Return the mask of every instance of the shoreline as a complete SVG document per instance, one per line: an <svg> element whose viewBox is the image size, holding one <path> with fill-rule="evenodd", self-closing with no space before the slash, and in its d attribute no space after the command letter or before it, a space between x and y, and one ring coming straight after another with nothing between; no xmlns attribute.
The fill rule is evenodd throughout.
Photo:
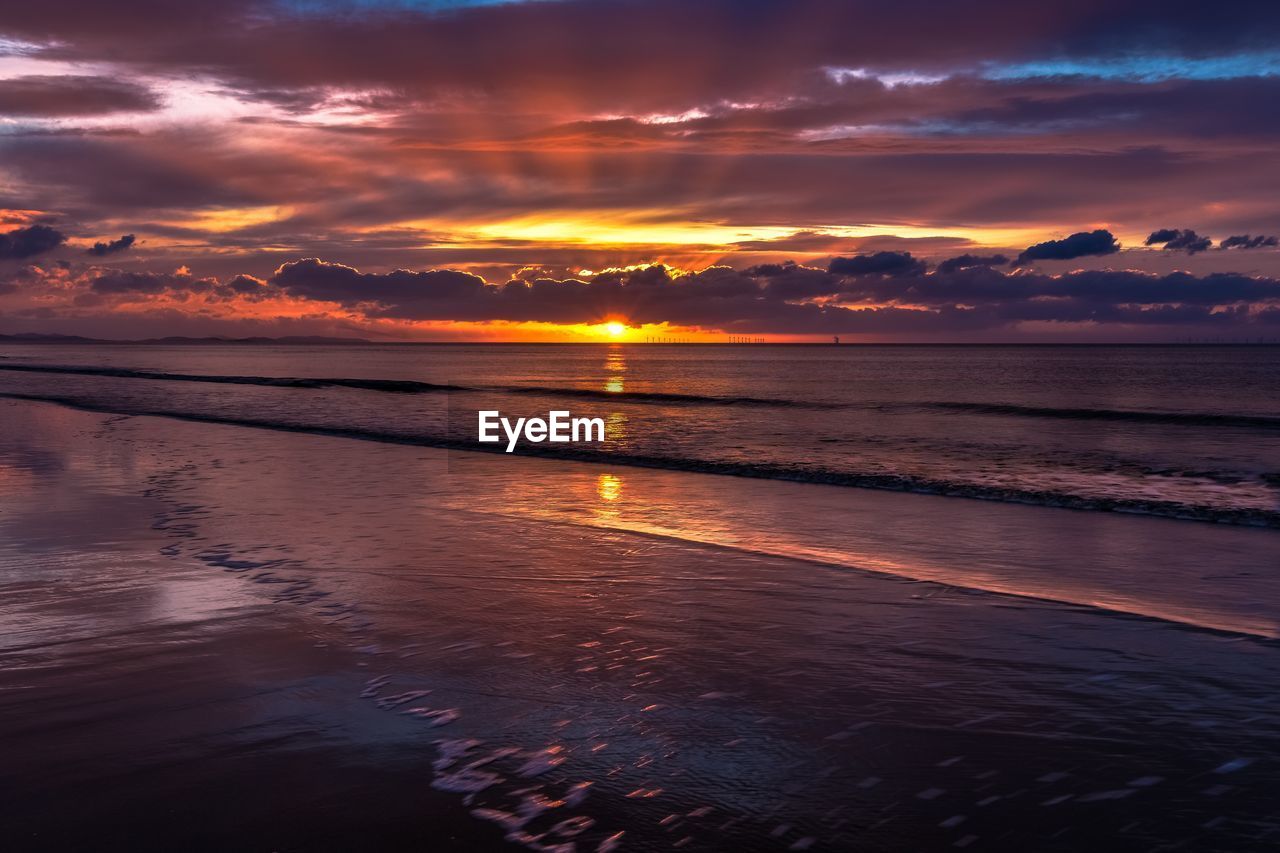
<svg viewBox="0 0 1280 853"><path fill-rule="evenodd" d="M11 510L1 517L0 582L12 624L26 626L31 641L4 649L4 734L22 746L3 782L28 789L21 826L63 849L93 837L102 849L216 849L234 837L241 849L403 849L422 843L450 846L576 842L588 850L621 832L622 850L685 843L690 849L943 849L965 839L992 850L1069 850L1104 840L1151 846L1174 837L1244 850L1279 778L1265 757L1280 740L1264 685L1280 670L1275 644L1045 602L1011 599L612 528L672 486L671 473L595 475L582 465L535 489L528 512L478 521L458 501L505 508L540 459L501 467L484 458L160 419L109 417L35 403L9 403L0 437L0 486ZM745 508L769 494L788 505L807 486L764 484L735 494ZM881 518L868 522L887 558L894 546L893 508L881 502ZM682 508L723 498L685 485ZM120 812L76 793L102 787ZM1218 782L1232 790L1229 800L1201 793ZM890 504L943 500L903 495Z"/></svg>
<svg viewBox="0 0 1280 853"><path fill-rule="evenodd" d="M721 548L904 581L934 583L964 591L1092 608L1102 613L1148 619L1226 634L1244 634L1260 640L1280 640L1280 617L1260 612L1265 621L1257 623L1182 611L1180 607L1155 608L1124 596L1113 602L1099 588L1068 595L1055 587L1046 588L1028 587L1016 563L1006 568L1016 573L1005 577L955 576L951 571L889 560L874 551L849 552L847 547L818 547L793 534L781 543L767 541L746 547L695 535L688 529L668 530L644 521L621 524L615 512L604 516L605 526L641 535L658 536L693 545ZM468 444L442 446L393 437L384 440L338 430L293 427L249 420L211 418L162 412L129 413L59 400L0 393L0 399L15 399L30 403L63 406L74 410L132 418L155 418L238 429L242 428L423 449L446 454L451 466L468 464L457 459L489 460L495 456L524 463L557 463L586 471L617 464L617 459L577 458L571 454L528 452L505 453ZM977 498L974 511L989 505L995 518L1003 515L1002 509L1025 509L1039 516L1037 527L1053 524L1052 512L1073 507ZM1178 528L1166 529L1161 526L1191 520L1115 509L1103 514L1115 524L1125 526L1122 518L1156 526L1146 535L1172 538ZM1192 539L1182 546L1190 554L1208 546L1217 538L1212 530L1238 531L1250 539L1271 536L1272 528L1255 525L1197 525L1208 539ZM926 505L912 499L949 502L953 495L885 488L884 492L903 498L915 515L926 514ZM815 486L845 489L838 484L778 478L749 478L768 491L770 484L807 490ZM677 478L734 476L710 471L693 471L660 465L634 467L668 474ZM1265 565L1271 541L1258 539L1248 553L1256 565ZM1078 510L1074 516L1079 524L1089 525L1092 510ZM715 487L707 488L711 498L702 501L704 512L717 499ZM465 512L475 512L470 497L459 504ZM875 498L877 489L865 489L864 504ZM992 524L983 514L972 517L980 524ZM1134 546L1143 541L1142 533L1135 535ZM540 480L536 475L525 480L526 485ZM592 524L599 524L602 518L593 515ZM540 509L525 515L543 516ZM1166 547L1165 559L1173 552Z"/></svg>
<svg viewBox="0 0 1280 853"><path fill-rule="evenodd" d="M804 472L788 467L736 463L731 461L699 460L696 466L659 456L648 456L566 448L553 450L527 445L511 456L603 465L616 465L697 474L953 498L1083 512L1101 512L1258 529L1280 530L1280 510L1234 509L1189 506L1156 500L1091 497L935 481L903 475L825 471ZM90 412L135 417L154 417L185 421L472 453L507 454L505 450L470 441L396 434L331 426L291 424L258 419L146 409L128 409L93 404L67 397L0 391L0 399L49 403Z"/></svg>

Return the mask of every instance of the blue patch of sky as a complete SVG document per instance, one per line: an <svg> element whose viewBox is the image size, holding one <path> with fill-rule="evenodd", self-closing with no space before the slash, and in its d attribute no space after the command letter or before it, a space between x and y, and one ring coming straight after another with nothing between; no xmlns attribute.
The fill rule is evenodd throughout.
<svg viewBox="0 0 1280 853"><path fill-rule="evenodd" d="M24 56L35 52L41 48L41 44L14 39L0 35L0 57L13 56Z"/></svg>
<svg viewBox="0 0 1280 853"><path fill-rule="evenodd" d="M929 85L942 82L954 76L971 75L994 81L1071 78L1147 83L1175 80L1216 80L1280 76L1280 50L1263 52L1244 52L1226 55L1197 57L1158 54L1136 54L1101 57L1069 57L1040 59L1018 62L988 62L977 67L957 68L947 72L935 70L929 72L850 67L826 67L826 72L837 84L856 80L876 80L888 88Z"/></svg>
<svg viewBox="0 0 1280 853"><path fill-rule="evenodd" d="M1063 77L1082 77L1106 80L1143 82L1158 82L1168 80L1218 80L1251 77L1268 77L1280 75L1280 50L1200 57L1142 54L1092 58L1069 58L1045 59L1014 63L993 63L984 67L979 75L987 79L1006 80Z"/></svg>
<svg viewBox="0 0 1280 853"><path fill-rule="evenodd" d="M879 136L932 137L962 137L967 136L1000 137L1032 136L1086 129L1094 126L1114 124L1136 118L1136 113L1117 113L1092 117L1052 119L1035 122L1004 122L992 120L963 121L943 119L934 119L886 124L840 125L801 131L797 135L802 141L818 142Z"/></svg>

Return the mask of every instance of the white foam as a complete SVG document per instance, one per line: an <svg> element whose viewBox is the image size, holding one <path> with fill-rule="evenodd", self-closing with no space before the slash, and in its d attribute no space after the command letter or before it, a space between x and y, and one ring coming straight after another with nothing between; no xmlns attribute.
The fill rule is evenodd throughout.
<svg viewBox="0 0 1280 853"><path fill-rule="evenodd" d="M556 745L528 754L528 759L517 772L520 776L528 778L540 775L547 772L563 763L567 760L567 756L563 755L564 747Z"/></svg>
<svg viewBox="0 0 1280 853"><path fill-rule="evenodd" d="M464 769L451 774L441 774L434 779L431 784L435 789L459 793L473 794L477 793L502 782L504 778L497 774L486 771Z"/></svg>

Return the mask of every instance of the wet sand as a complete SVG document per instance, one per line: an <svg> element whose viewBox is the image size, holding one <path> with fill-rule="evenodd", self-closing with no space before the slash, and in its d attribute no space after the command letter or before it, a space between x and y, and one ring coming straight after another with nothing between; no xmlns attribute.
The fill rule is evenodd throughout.
<svg viewBox="0 0 1280 853"><path fill-rule="evenodd" d="M0 744L0 811L9 850L235 850L594 849L887 850L1272 849L1280 836L1274 793L1280 780L1280 654L1259 616L1219 598L1213 610L1243 630L1212 630L1175 618L956 585L747 548L705 514L701 543L649 527L618 530L628 501L683 503L719 481L726 501L736 498L736 480L666 472L624 472L539 460L513 460L168 420L97 415L46 404L0 401ZM886 561L907 564L901 519L919 506L918 528L946 525L937 499L900 495L885 499ZM1268 530L1223 533L1222 552L1238 574L1264 553ZM1080 517L1066 510L992 507L991 512L1048 513L1046 525Z"/></svg>

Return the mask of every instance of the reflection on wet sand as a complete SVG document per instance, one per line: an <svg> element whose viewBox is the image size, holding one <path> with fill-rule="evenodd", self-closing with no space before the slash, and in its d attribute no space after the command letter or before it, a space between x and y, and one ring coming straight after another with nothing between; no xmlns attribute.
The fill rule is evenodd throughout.
<svg viewBox="0 0 1280 853"><path fill-rule="evenodd" d="M623 494L623 480L620 476L609 473L601 473L596 482L596 491L599 501L594 510L595 522L605 526L610 526L617 521L620 515L621 501Z"/></svg>
<svg viewBox="0 0 1280 853"><path fill-rule="evenodd" d="M73 412L74 429L50 436L33 404L2 404L34 415L24 431L34 450L79 463L30 466L40 484L21 519L0 513L0 602L19 600L26 615L60 613L67 625L108 606L129 609L178 576L203 582L161 599L167 631L100 631L72 646L41 637L0 668L0 735L23 747L17 763L0 763L0 787L25 793L24 827L63 826L90 813L83 790L106 791L121 822L166 830L150 849L194 849L192 833L252 827L264 849L440 849L490 849L504 838L531 849L909 849L1154 849L1181 841L1195 849L1245 849L1278 829L1271 812L1278 771L1261 757L1277 751L1279 657L1270 644L1144 619L785 559L764 549L824 549L965 578L984 572L1007 582L1072 587L1080 597L1128 587L1115 566L1141 552L1170 581L1147 596L1166 605L1194 586L1187 554L1206 553L1211 536L1220 567L1245 568L1250 531L1161 522L779 483L470 454L471 463L451 469L443 453L418 448L145 418L119 421ZM141 516L115 519L112 535L150 558L124 567L86 557L99 546L63 536L55 559L69 584L42 584L51 563L26 519L46 517L50 498L80 488L84 516L145 492ZM367 837L317 844L298 833L327 831L350 814ZM274 795L237 797L252 775L265 766ZM156 815L155 800L177 786L182 819ZM1227 612L1247 600L1238 587L1201 605ZM284 821L251 820L263 801L289 809ZM1096 543L1083 560L1075 517L1088 520ZM388 837L409 825L427 829L412 845ZM202 849L243 849L224 835ZM636 536L625 525L647 525L664 536ZM164 774L183 755L181 779Z"/></svg>
<svg viewBox="0 0 1280 853"><path fill-rule="evenodd" d="M602 505L604 477L622 478L617 468L604 472L590 464L569 464L552 483L533 474L540 462L530 461L530 477L495 480L502 497L486 504L489 512L588 524L690 542L971 589L1065 603L1272 638L1280 637L1280 622L1269 602L1280 599L1280 577L1259 572L1273 543L1271 531L1173 524L1160 519L1068 513L1036 507L1012 507L915 495L882 494L717 476L688 477L638 468L626 471L627 499ZM1216 553L1215 583L1204 583L1203 553ZM1131 568L1135 561L1160 568L1161 582Z"/></svg>
<svg viewBox="0 0 1280 853"><path fill-rule="evenodd" d="M601 473L597 480L597 493L602 501L611 503L619 500L622 496L623 480L618 476L613 474Z"/></svg>

